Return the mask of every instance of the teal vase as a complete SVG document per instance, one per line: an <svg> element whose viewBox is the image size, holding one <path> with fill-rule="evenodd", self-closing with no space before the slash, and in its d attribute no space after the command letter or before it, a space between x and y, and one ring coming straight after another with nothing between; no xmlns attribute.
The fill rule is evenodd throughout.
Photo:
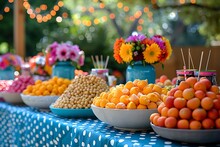
<svg viewBox="0 0 220 147"><path fill-rule="evenodd" d="M54 66L53 64L52 73L53 78L55 76L62 78L70 79L70 80L74 78L75 76L75 66L70 63L72 62L66 61L61 61L57 62Z"/></svg>
<svg viewBox="0 0 220 147"><path fill-rule="evenodd" d="M147 78L148 82L149 83L155 83L156 75L155 68L151 64L147 64L143 65L142 62L135 62L134 65L129 65L126 70L126 82L130 81L134 81L135 79L146 80Z"/></svg>
<svg viewBox="0 0 220 147"><path fill-rule="evenodd" d="M0 80L13 80L14 78L14 73L15 71L13 66L8 66L8 67L4 69L0 69Z"/></svg>

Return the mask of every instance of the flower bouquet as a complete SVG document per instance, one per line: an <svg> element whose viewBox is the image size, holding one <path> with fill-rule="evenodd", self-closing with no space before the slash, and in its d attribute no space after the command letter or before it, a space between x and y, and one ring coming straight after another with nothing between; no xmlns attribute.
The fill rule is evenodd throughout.
<svg viewBox="0 0 220 147"><path fill-rule="evenodd" d="M133 35L124 40L123 38L117 39L116 40L114 44L114 59L120 64L125 63L130 65L132 66L127 66L129 67L129 71L133 69L133 66L137 64L141 64L144 66L151 66L152 64L161 63L163 64L165 60L169 59L172 53L172 49L169 40L162 36L158 35L156 35L150 38L145 36L146 35L138 34L137 35ZM134 74L130 75L130 71L128 74L128 68L127 69L126 74L126 78L127 82L129 80L133 81L137 78L142 79L146 79L146 74L154 78L150 81L153 82L155 81L155 74L149 75L153 72L155 72L153 68L151 72L147 72L141 73L141 69L139 68L135 70Z"/></svg>
<svg viewBox="0 0 220 147"><path fill-rule="evenodd" d="M31 74L32 74L35 81L39 79L44 81L48 79L52 72L52 67L50 65L46 64L45 57L43 53L39 53L35 56L34 56L31 58L30 59L28 63L29 63L29 66Z"/></svg>
<svg viewBox="0 0 220 147"><path fill-rule="evenodd" d="M79 67L84 65L84 52L80 50L79 46L77 45L73 45L69 43L62 43L60 44L56 42L53 43L47 47L46 52L46 64L53 65L52 74L52 76L57 76L59 77L71 79L74 78L75 74L74 75L75 67Z"/></svg>
<svg viewBox="0 0 220 147"><path fill-rule="evenodd" d="M14 78L14 72L16 71L20 71L21 67L21 66L23 63L23 61L21 57L17 55L9 53L5 53L7 54L0 55L0 80L13 80Z"/></svg>

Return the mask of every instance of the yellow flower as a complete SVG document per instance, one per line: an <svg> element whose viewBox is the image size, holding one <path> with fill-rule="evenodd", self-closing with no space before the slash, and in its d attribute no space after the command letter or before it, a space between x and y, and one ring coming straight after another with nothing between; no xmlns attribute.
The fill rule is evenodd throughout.
<svg viewBox="0 0 220 147"><path fill-rule="evenodd" d="M120 50L119 54L123 60L123 61L128 63L129 62L133 60L132 54L132 50L133 46L130 44L124 44L124 42L120 48Z"/></svg>
<svg viewBox="0 0 220 147"><path fill-rule="evenodd" d="M147 45L147 46L144 52L143 53L144 59L146 62L151 64L157 62L159 60L159 56L161 53L159 46L155 43L154 43L150 45Z"/></svg>
<svg viewBox="0 0 220 147"><path fill-rule="evenodd" d="M170 43L168 39L165 39L165 45L167 50L168 56L167 54L167 59L169 59L172 53L172 49Z"/></svg>

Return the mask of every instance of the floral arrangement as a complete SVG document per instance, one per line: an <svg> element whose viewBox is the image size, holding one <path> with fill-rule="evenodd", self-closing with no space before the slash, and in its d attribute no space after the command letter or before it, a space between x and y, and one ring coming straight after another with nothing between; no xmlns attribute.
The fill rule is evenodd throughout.
<svg viewBox="0 0 220 147"><path fill-rule="evenodd" d="M58 61L72 61L72 63L76 63L77 66L81 66L84 65L84 52L80 50L79 46L77 45L72 45L69 43L62 43L60 44L56 42L53 43L47 47L46 52L46 61L49 65L53 65Z"/></svg>
<svg viewBox="0 0 220 147"><path fill-rule="evenodd" d="M5 53L7 54L0 55L0 69L4 70L5 69L10 66L12 66L16 69L14 70L20 70L21 68L21 64L22 66L23 62L22 58L18 55L13 54L9 53Z"/></svg>
<svg viewBox="0 0 220 147"><path fill-rule="evenodd" d="M50 65L46 64L45 57L43 54L44 53L38 53L37 55L32 57L33 58L30 58L29 62L30 70L33 75L47 76L51 75L52 71L52 69Z"/></svg>
<svg viewBox="0 0 220 147"><path fill-rule="evenodd" d="M149 38L144 35L140 34L136 34L138 35L129 36L125 41L123 38L117 39L116 40L114 44L114 58L119 64L124 63L126 63L132 65L137 61L141 61L144 65L146 63L151 64L162 63L166 60L169 59L172 53L172 49L169 40L162 36L158 35Z"/></svg>

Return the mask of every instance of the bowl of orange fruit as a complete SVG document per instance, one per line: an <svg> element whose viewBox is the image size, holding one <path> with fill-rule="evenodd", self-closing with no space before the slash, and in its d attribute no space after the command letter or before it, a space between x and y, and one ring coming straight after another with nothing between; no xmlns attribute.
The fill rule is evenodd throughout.
<svg viewBox="0 0 220 147"><path fill-rule="evenodd" d="M158 105L162 102L162 98L168 91L155 84L148 84L148 80L134 80L133 82L129 81L125 84L121 84L114 87L111 87L109 91L103 92L98 96L93 99L93 103L91 107L94 113L98 119L118 129L129 130L143 130L150 129L150 118L149 120L151 114L157 112Z"/></svg>
<svg viewBox="0 0 220 147"><path fill-rule="evenodd" d="M184 142L195 143L215 143L220 142L218 135L220 132L220 93L219 89L217 85L211 85L211 83L208 79L204 78L199 79L198 81L196 77L191 77L181 82L178 86L170 90L167 94L163 101L158 107L158 112L151 114L150 119L152 128L156 133L162 137L172 140Z"/></svg>
<svg viewBox="0 0 220 147"><path fill-rule="evenodd" d="M69 79L60 78L56 77L54 77L46 81L36 80L34 85L30 85L22 92L21 97L24 103L29 106L41 109L49 109L49 106L56 101L59 96L63 93L71 82Z"/></svg>

